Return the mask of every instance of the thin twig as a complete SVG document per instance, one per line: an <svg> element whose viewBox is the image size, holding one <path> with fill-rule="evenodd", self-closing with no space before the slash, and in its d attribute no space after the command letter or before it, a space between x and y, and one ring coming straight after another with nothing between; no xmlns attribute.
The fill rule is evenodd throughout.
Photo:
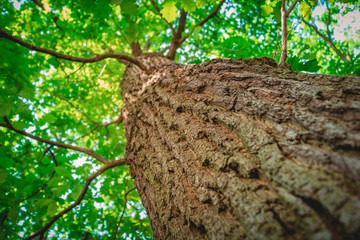
<svg viewBox="0 0 360 240"><path fill-rule="evenodd" d="M169 26L171 30L173 35L175 35L175 30L172 25L172 24L167 21L163 16L161 13L159 8L153 0L151 0L151 2L154 7L161 17Z"/></svg>
<svg viewBox="0 0 360 240"><path fill-rule="evenodd" d="M166 47L158 52L156 53L160 54L164 54L164 52L166 52L169 48L170 50L170 46L169 46L167 47Z"/></svg>
<svg viewBox="0 0 360 240"><path fill-rule="evenodd" d="M331 8L329 6L328 2L326 2L326 6L328 11L328 16L326 26L328 37L332 42L331 36L331 32L329 28L330 27L331 17Z"/></svg>
<svg viewBox="0 0 360 240"><path fill-rule="evenodd" d="M40 164L42 160L51 149L53 146L54 145L51 145L47 147L44 152L40 158L40 159L37 164Z"/></svg>
<svg viewBox="0 0 360 240"><path fill-rule="evenodd" d="M285 0L282 0L281 3L281 19L282 37L282 48L281 55L279 63L280 66L283 66L285 63L287 56L287 20L287 16L285 6Z"/></svg>
<svg viewBox="0 0 360 240"><path fill-rule="evenodd" d="M65 209L56 215L44 226L38 231L27 238L24 240L29 240L34 238L42 234L48 230L52 225L55 222L61 217L75 207L80 204L80 203L83 199L90 184L92 180L93 180L99 176L104 172L107 170L115 167L124 165L128 163L126 159L119 159L121 160L117 160L109 162L96 172L86 179L86 181L84 186L80 195L75 202Z"/></svg>
<svg viewBox="0 0 360 240"><path fill-rule="evenodd" d="M50 94L63 100L69 104L69 105L75 109L87 119L88 119L88 121L94 124L98 127L105 127L105 128L112 124L113 124L118 122L118 120L110 122L110 123L105 124L101 124L91 119L88 115L83 112L73 104L67 99L66 98L62 96L52 92L46 89L42 88L42 89Z"/></svg>
<svg viewBox="0 0 360 240"><path fill-rule="evenodd" d="M291 12L295 7L296 5L299 1L300 0L295 0L286 12L286 13L287 18Z"/></svg>
<svg viewBox="0 0 360 240"><path fill-rule="evenodd" d="M302 21L298 21L298 23L291 27L291 28L288 34L287 39L289 37L291 33L301 22ZM309 8L303 17L304 18L308 16L311 12L311 8L310 10Z"/></svg>
<svg viewBox="0 0 360 240"><path fill-rule="evenodd" d="M0 29L0 38L5 38L16 43L25 47L31 50L36 50L34 51L40 52L51 55L55 57L71 61L77 62L88 63L92 63L100 61L104 59L109 58L119 59L127 61L136 65L141 69L145 71L148 71L147 67L140 61L137 59L131 57L124 53L113 53L109 52L98 55L94 57L83 58L81 57L76 57L57 52L52 50L36 46L26 42Z"/></svg>
<svg viewBox="0 0 360 240"><path fill-rule="evenodd" d="M96 125L100 125L100 124L91 119L88 115L84 113L78 108L67 99L65 97L58 94L52 92L44 88L43 89L43 90L56 97L60 98L60 99L65 101L66 102L72 107L75 109L82 115L90 122Z"/></svg>
<svg viewBox="0 0 360 240"><path fill-rule="evenodd" d="M287 19L289 15L299 1L300 0L295 0L289 8L290 9L286 10L285 5L285 0L282 0L281 3L281 17L282 37L282 48L281 55L279 63L280 66L284 66L287 58L288 52L287 46L288 44L287 40L288 36L287 25Z"/></svg>
<svg viewBox="0 0 360 240"><path fill-rule="evenodd" d="M226 0L222 0L214 10L210 12L210 14L201 21L194 26L193 29L194 29L199 26L203 26L206 22L216 15L217 15L217 11L218 12L225 1ZM182 37L179 44L181 45L190 35L192 32L191 30L191 32L186 35L187 36Z"/></svg>
<svg viewBox="0 0 360 240"><path fill-rule="evenodd" d="M185 29L186 20L187 16L187 11L186 13L184 9L182 9L180 15L179 24L177 30L175 34L173 34L169 51L167 55L168 58L174 60L176 52L176 51L181 44L180 45L181 36Z"/></svg>
<svg viewBox="0 0 360 240"><path fill-rule="evenodd" d="M308 26L319 36L333 49L344 62L350 62L350 60L346 58L346 56L336 47L332 41L320 32L316 26L311 24L303 18L300 19Z"/></svg>
<svg viewBox="0 0 360 240"><path fill-rule="evenodd" d="M68 77L69 77L75 74L80 70L82 69L82 68L85 64L86 63L82 63L82 65L77 69L68 75Z"/></svg>
<svg viewBox="0 0 360 240"><path fill-rule="evenodd" d="M198 26L202 26L209 20L217 14L217 13L220 9L222 5L225 1L226 0L222 0L214 10L210 12L210 14L197 24L194 27L194 28Z"/></svg>
<svg viewBox="0 0 360 240"><path fill-rule="evenodd" d="M33 2L43 10L46 10L43 4L38 0L32 0L32 2ZM56 16L52 18L53 21L58 29L61 30L61 29L57 22L58 22L59 18L60 17Z"/></svg>
<svg viewBox="0 0 360 240"><path fill-rule="evenodd" d="M94 127L88 132L73 140L70 140L66 139L70 142L68 143L73 143L89 135L97 129L101 127L107 128L110 125L117 123L117 119L116 121L113 121L106 124L101 124L97 125ZM62 149L60 148L56 150L55 153L59 152Z"/></svg>
<svg viewBox="0 0 360 240"><path fill-rule="evenodd" d="M66 83L67 81L66 86L69 84L69 77L66 72L64 67L59 59L56 58L56 60L60 67L61 71L65 74L66 78ZM59 86L60 82L59 80L57 86Z"/></svg>
<svg viewBox="0 0 360 240"><path fill-rule="evenodd" d="M17 202L17 204L21 204L20 203L25 201L31 198L37 194L47 186L47 185L54 176L55 174L55 169L54 169L49 179L43 184L41 188L40 188L33 193L27 197L24 198ZM58 166L58 163L53 152L50 150L49 150L53 160L56 167Z"/></svg>
<svg viewBox="0 0 360 240"><path fill-rule="evenodd" d="M124 196L124 203L123 210L121 214L120 218L117 224L115 233L114 234L113 240L116 240L116 237L119 231L119 227L120 225L125 212L128 199L127 201L127 195L131 192L136 189L135 187L131 189L126 192Z"/></svg>
<svg viewBox="0 0 360 240"><path fill-rule="evenodd" d="M16 132L20 134L41 142L49 144L63 148L71 149L77 151L82 152L88 155L93 157L99 161L104 164L107 164L108 162L106 159L97 154L91 150L78 147L62 143L56 142L38 137L30 134L22 130L16 129L10 124L9 120L5 117L3 117L5 124L1 123L0 124L1 127L4 127Z"/></svg>
<svg viewBox="0 0 360 240"><path fill-rule="evenodd" d="M273 54L273 59L275 60L277 52L276 52L278 45L278 41L279 29L278 29L276 37L276 43Z"/></svg>

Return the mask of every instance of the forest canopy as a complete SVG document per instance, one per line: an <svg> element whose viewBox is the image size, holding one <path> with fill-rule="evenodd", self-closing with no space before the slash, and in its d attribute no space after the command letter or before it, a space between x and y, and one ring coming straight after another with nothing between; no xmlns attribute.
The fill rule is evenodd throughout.
<svg viewBox="0 0 360 240"><path fill-rule="evenodd" d="M281 0L258 0L254 1L236 0L87 0L71 1L49 0L32 0L14 1L0 0L0 185L1 189L0 206L0 239L26 238L38 233L50 239L151 239L152 233L149 221L126 165L124 128L121 122L122 101L120 91L121 80L127 66L132 63L147 70L136 57L143 53L158 53L183 64L198 64L217 58L240 58L269 57L279 62L282 49ZM290 65L293 71L337 75L360 75L360 27L355 28L356 22L360 22L360 3L355 0L297 0L284 2L287 9L291 9L287 20L288 48L286 63Z"/></svg>

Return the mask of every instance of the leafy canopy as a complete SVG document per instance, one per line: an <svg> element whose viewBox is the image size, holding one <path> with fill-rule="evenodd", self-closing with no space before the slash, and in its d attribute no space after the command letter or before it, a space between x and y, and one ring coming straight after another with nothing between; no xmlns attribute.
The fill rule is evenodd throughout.
<svg viewBox="0 0 360 240"><path fill-rule="evenodd" d="M116 125L122 106L120 83L126 66L117 53L133 55L132 43L138 43L143 52L158 52L170 56L172 38L178 40L180 44L175 46L174 60L184 63L200 63L217 57L226 58L275 57L278 61L281 47L280 10L281 0L264 1L174 0L159 1L155 0L81 0L77 1L43 0L33 0L13 1L1 0L0 9L0 72L0 182L1 186L0 211L0 239L15 239L28 236L39 231L50 239L111 239L115 234L118 238L151 239L151 229L139 196L136 191L127 166L122 161L126 141L122 124ZM360 29L350 35L351 29L342 23L346 40L338 41L334 36L342 29L338 26L347 15L359 18L359 2L350 0L330 1L303 0L299 2L289 17L288 24L289 55L287 62L297 71L317 72L331 74L359 74ZM95 58L104 53L109 53L112 57L90 63L65 59L52 54L40 53L39 49L31 48L13 39L70 56L85 58ZM120 159L116 167L110 166L107 161ZM44 229L45 225L58 216L57 220ZM287 1L285 5L289 6L293 3ZM81 151L70 146L77 146ZM107 168L101 173L103 167Z"/></svg>

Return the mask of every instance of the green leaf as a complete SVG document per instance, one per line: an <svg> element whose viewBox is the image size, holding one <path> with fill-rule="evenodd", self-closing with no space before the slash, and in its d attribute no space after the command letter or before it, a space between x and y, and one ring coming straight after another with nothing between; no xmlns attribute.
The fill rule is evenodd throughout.
<svg viewBox="0 0 360 240"><path fill-rule="evenodd" d="M359 76L360 78L360 68L359 68L355 70L353 74Z"/></svg>
<svg viewBox="0 0 360 240"><path fill-rule="evenodd" d="M310 60L304 63L303 68L306 70L304 71L311 72L316 72L322 67L318 66L318 63L316 59L312 59L314 60Z"/></svg>
<svg viewBox="0 0 360 240"><path fill-rule="evenodd" d="M8 213L9 220L10 219L12 219L10 220L15 221L17 218L20 210L18 206L17 205L11 208L10 209Z"/></svg>
<svg viewBox="0 0 360 240"><path fill-rule="evenodd" d="M55 187L59 186L60 181L61 183L61 178L59 177L53 177L49 182L47 185L49 186L47 187Z"/></svg>
<svg viewBox="0 0 360 240"><path fill-rule="evenodd" d="M42 163L45 165L47 165L51 163L51 158L50 158L47 156L46 156L42 159Z"/></svg>
<svg viewBox="0 0 360 240"><path fill-rule="evenodd" d="M63 185L62 185L50 188L50 190L53 194L54 197L59 197L66 193L69 189L70 188L70 184L71 183L67 182Z"/></svg>
<svg viewBox="0 0 360 240"><path fill-rule="evenodd" d="M0 100L0 116L9 116L11 111L12 109L13 111L13 103L10 101L4 101Z"/></svg>
<svg viewBox="0 0 360 240"><path fill-rule="evenodd" d="M5 169L13 166L15 162L14 160L5 156L2 156L0 160L0 167L5 168Z"/></svg>
<svg viewBox="0 0 360 240"><path fill-rule="evenodd" d="M311 8L308 4L307 5L305 1L301 1L300 6L300 12L302 17L307 21L310 19L311 13Z"/></svg>
<svg viewBox="0 0 360 240"><path fill-rule="evenodd" d="M15 122L12 123L12 124L14 128L22 130L23 129L27 126L27 124L23 122L17 121Z"/></svg>
<svg viewBox="0 0 360 240"><path fill-rule="evenodd" d="M271 6L267 5L263 5L262 7L261 5L261 12L262 16L268 16L273 12L273 8Z"/></svg>
<svg viewBox="0 0 360 240"><path fill-rule="evenodd" d="M56 168L55 166L55 171L57 176L70 177L71 177L72 173L70 169L68 169L63 166L57 166Z"/></svg>
<svg viewBox="0 0 360 240"><path fill-rule="evenodd" d="M288 63L292 66L292 70L295 71L317 72L322 67L318 66L318 63L316 59L313 59L308 61L302 62L299 58L295 56L296 57L290 57L287 59L287 63Z"/></svg>
<svg viewBox="0 0 360 240"><path fill-rule="evenodd" d="M280 24L281 22L281 1L277 3L273 6L273 12L274 20L278 23Z"/></svg>
<svg viewBox="0 0 360 240"><path fill-rule="evenodd" d="M69 195L72 200L77 200L80 195L82 191L83 187L81 184L77 183L76 183L74 187L74 189L71 193L70 195Z"/></svg>
<svg viewBox="0 0 360 240"><path fill-rule="evenodd" d="M29 195L33 193L34 189L34 185L27 185L23 188L25 189L22 189L22 194L26 196L27 195Z"/></svg>
<svg viewBox="0 0 360 240"><path fill-rule="evenodd" d="M51 113L44 115L42 118L43 122L44 120L45 122L50 124L56 122L57 118L52 114Z"/></svg>
<svg viewBox="0 0 360 240"><path fill-rule="evenodd" d="M123 0L110 0L110 4L116 5L120 5L122 1Z"/></svg>
<svg viewBox="0 0 360 240"><path fill-rule="evenodd" d="M49 201L47 208L47 216L48 214L50 218L51 217L55 215L56 215L57 211L57 204L55 200L49 199L52 201Z"/></svg>
<svg viewBox="0 0 360 240"><path fill-rule="evenodd" d="M175 2L171 1L167 2L166 1L163 5L163 9L160 11L163 17L169 22L173 22L177 17L177 10L178 10L175 4Z"/></svg>
<svg viewBox="0 0 360 240"><path fill-rule="evenodd" d="M207 2L206 0L196 0L196 6L197 8L201 8L205 6Z"/></svg>
<svg viewBox="0 0 360 240"><path fill-rule="evenodd" d="M136 3L136 1L132 0L122 0L121 4L119 5L121 5L121 9L122 13L132 15L136 15L138 9L137 9L138 7Z"/></svg>
<svg viewBox="0 0 360 240"><path fill-rule="evenodd" d="M316 53L309 52L305 54L303 54L305 55L301 58L309 60L316 59Z"/></svg>
<svg viewBox="0 0 360 240"><path fill-rule="evenodd" d="M34 209L36 209L38 211L42 210L40 209L48 210L50 205L54 204L55 201L55 205L56 204L55 200L51 199L41 199L39 200L35 203Z"/></svg>
<svg viewBox="0 0 360 240"><path fill-rule="evenodd" d="M4 183L6 179L7 175L6 171L5 170L0 168L0 184Z"/></svg>
<svg viewBox="0 0 360 240"><path fill-rule="evenodd" d="M198 26L193 29L193 33L196 34L200 32L202 28L201 26Z"/></svg>
<svg viewBox="0 0 360 240"><path fill-rule="evenodd" d="M196 5L193 0L181 0L182 7L183 7L185 11L190 13L196 10Z"/></svg>
<svg viewBox="0 0 360 240"><path fill-rule="evenodd" d="M30 100L31 99L33 98L35 94L35 90L34 89L27 86L24 86L23 91L22 89L22 93L21 91L23 97Z"/></svg>

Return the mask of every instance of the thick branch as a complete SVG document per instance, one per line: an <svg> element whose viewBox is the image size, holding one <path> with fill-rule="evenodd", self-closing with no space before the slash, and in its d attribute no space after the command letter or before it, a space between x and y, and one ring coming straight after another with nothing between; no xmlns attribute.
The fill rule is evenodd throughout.
<svg viewBox="0 0 360 240"><path fill-rule="evenodd" d="M49 229L52 225L55 222L61 217L79 204L82 200L92 180L93 180L107 170L115 167L127 164L127 162L125 159L122 159L110 162L109 162L95 173L86 179L86 182L82 191L80 195L76 201L68 207L55 216L42 228L37 232L25 239L29 240L41 235Z"/></svg>
<svg viewBox="0 0 360 240"><path fill-rule="evenodd" d="M43 10L45 10L45 7L44 6L40 1L36 0L32 0L32 2L33 2Z"/></svg>
<svg viewBox="0 0 360 240"><path fill-rule="evenodd" d="M131 45L132 52L133 56L137 57L138 56L142 55L142 52L139 42L132 42Z"/></svg>
<svg viewBox="0 0 360 240"><path fill-rule="evenodd" d="M119 227L121 223L122 219L126 209L126 205L128 200L127 199L127 195L131 192L136 189L135 187L131 189L126 192L124 196L124 203L123 210L121 214L120 218L117 224L115 233L114 234L113 240L116 240L116 237L119 231Z"/></svg>
<svg viewBox="0 0 360 240"><path fill-rule="evenodd" d="M147 71L147 67L140 61L137 59L131 57L126 54L122 53L115 53L109 52L93 57L86 58L78 57L71 56L61 53L48 49L36 46L26 42L0 29L0 38L5 38L29 49L48 54L58 58L64 59L70 61L86 63L92 63L100 61L107 58L111 58L123 60L132 63L136 65L141 69L145 71Z"/></svg>
<svg viewBox="0 0 360 240"><path fill-rule="evenodd" d="M63 148L71 149L77 151L82 152L89 155L93 157L102 163L107 164L108 162L106 159L97 154L91 150L78 147L62 143L60 143L45 139L32 135L22 130L16 129L12 126L6 117L4 117L5 124L1 123L0 122L0 126L7 128L20 134L41 142L46 143Z"/></svg>
<svg viewBox="0 0 360 240"><path fill-rule="evenodd" d="M286 10L285 5L285 0L282 0L281 5L281 17L282 35L282 46L281 57L279 63L280 67L284 65L287 58L287 40L288 36L287 25L287 19L289 15L299 1L300 0L295 0L289 8L290 9Z"/></svg>
<svg viewBox="0 0 360 240"><path fill-rule="evenodd" d="M176 51L181 44L180 45L181 38L181 34L184 32L185 28L187 13L186 11L182 9L181 11L178 28L172 39L171 44L167 57L170 59L174 60L176 52Z"/></svg>
<svg viewBox="0 0 360 240"><path fill-rule="evenodd" d="M319 36L333 49L344 62L348 62L351 60L347 58L346 57L334 44L331 39L328 38L319 31L316 26L315 26L311 24L307 21L305 19L301 18L302 21L308 26Z"/></svg>
<svg viewBox="0 0 360 240"><path fill-rule="evenodd" d="M296 5L299 1L300 0L295 0L286 12L286 17L288 17L291 12L295 7Z"/></svg>
<svg viewBox="0 0 360 240"><path fill-rule="evenodd" d="M180 15L179 23L177 31L175 35L176 38L180 38L182 33L184 32L186 23L187 13L188 12L184 12L186 11L182 9Z"/></svg>

